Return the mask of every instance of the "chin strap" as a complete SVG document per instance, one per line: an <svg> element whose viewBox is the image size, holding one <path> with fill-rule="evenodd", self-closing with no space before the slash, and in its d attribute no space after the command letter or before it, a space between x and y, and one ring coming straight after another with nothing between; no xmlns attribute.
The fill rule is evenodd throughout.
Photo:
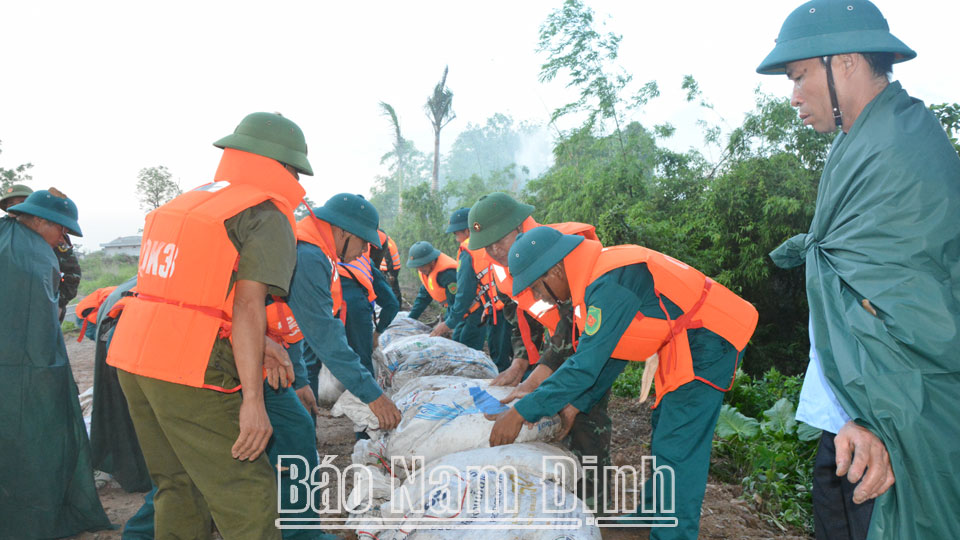
<svg viewBox="0 0 960 540"><path fill-rule="evenodd" d="M346 238L342 249L341 252L337 253L338 258L340 261L344 261L344 257L347 252L351 238L348 235L347 238Z"/></svg>
<svg viewBox="0 0 960 540"><path fill-rule="evenodd" d="M822 57L822 61L825 63L827 78L827 82L835 123L838 128L842 128L842 114L839 108L838 101L835 89L834 78L832 72L832 56L829 55Z"/></svg>

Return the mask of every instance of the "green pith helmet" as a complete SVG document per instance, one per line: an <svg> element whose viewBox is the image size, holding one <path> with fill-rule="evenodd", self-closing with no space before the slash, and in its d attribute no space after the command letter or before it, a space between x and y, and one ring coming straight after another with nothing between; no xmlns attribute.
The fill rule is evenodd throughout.
<svg viewBox="0 0 960 540"><path fill-rule="evenodd" d="M54 196L47 190L39 190L30 194L24 202L9 207L7 212L33 215L65 227L68 233L75 236L82 237L82 233L78 223L78 208L71 199Z"/></svg>
<svg viewBox="0 0 960 540"><path fill-rule="evenodd" d="M457 210L451 215L448 226L445 231L447 233L453 233L459 231L464 230L469 228L468 219L470 208L464 207Z"/></svg>
<svg viewBox="0 0 960 540"><path fill-rule="evenodd" d="M17 197L27 197L34 191L26 185L18 184L14 184L4 189L0 197L0 209L6 210L8 200Z"/></svg>
<svg viewBox="0 0 960 540"><path fill-rule="evenodd" d="M232 148L268 157L292 166L302 174L313 176L313 172L307 157L307 147L302 130L291 120L274 113L258 112L247 115L236 128L233 134L224 137L214 142L214 146L221 148Z"/></svg>
<svg viewBox="0 0 960 540"><path fill-rule="evenodd" d="M507 194L500 192L496 192L481 197L469 211L468 222L471 234L468 246L472 250L482 249L498 241L511 231L519 226L528 217L532 214L534 207L517 201Z"/></svg>
<svg viewBox="0 0 960 540"><path fill-rule="evenodd" d="M895 53L894 64L914 58L916 53L891 34L886 20L876 6L866 0L812 0L795 9L784 22L774 48L756 70L761 74L783 74L787 63L805 59L845 53Z"/></svg>
<svg viewBox="0 0 960 540"><path fill-rule="evenodd" d="M577 235L565 235L550 227L540 226L519 235L509 250L508 261L509 269L513 279L513 286L512 295L516 296L529 287L555 265L561 261L583 241L584 237Z"/></svg>
<svg viewBox="0 0 960 540"><path fill-rule="evenodd" d="M411 268L417 268L425 265L438 258L441 253L438 249L434 248L430 242L426 241L418 241L409 248L407 266Z"/></svg>
<svg viewBox="0 0 960 540"><path fill-rule="evenodd" d="M314 214L319 218L359 237L368 242L375 248L381 248L380 238L378 234L379 214L373 204L358 195L347 193L341 193L330 198L323 206L314 208Z"/></svg>

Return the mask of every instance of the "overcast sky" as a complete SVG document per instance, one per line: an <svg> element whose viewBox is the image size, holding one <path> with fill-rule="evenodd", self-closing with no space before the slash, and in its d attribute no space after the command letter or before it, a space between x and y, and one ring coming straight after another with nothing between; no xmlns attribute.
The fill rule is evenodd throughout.
<svg viewBox="0 0 960 540"><path fill-rule="evenodd" d="M78 203L86 251L119 236L136 234L144 219L135 194L136 175L141 168L165 164L185 190L211 180L220 154L210 143L231 132L243 116L253 111L280 111L304 128L315 176L301 178L309 196L319 203L340 191L368 193L375 176L384 172L378 161L391 145L391 128L377 105L382 99L396 107L404 134L424 152L432 151L432 130L422 107L447 64L457 118L442 132L442 153L469 122L480 124L496 112L510 114L517 121L546 122L551 110L570 100L563 75L547 86L538 82L539 69L546 57L535 52L539 26L559 1L528 0L469 2L408 0L403 2L75 2L0 2L3 81L0 85L0 167L32 162L33 188L59 187ZM783 20L799 3L794 0L696 0L672 2L641 0L588 0L604 30L623 34L619 63L633 75L636 85L656 79L663 95L635 118L649 125L669 121L679 129L671 144L682 150L701 141L694 122L699 117L736 127L753 104L754 88L785 96L791 88L785 76L760 77L753 70L772 47ZM956 67L955 23L960 19L960 1L877 0L895 35L919 53L916 60L895 66L895 75L911 94L929 103L960 101L960 72ZM710 113L684 102L679 85L684 74L692 74L718 113Z"/></svg>

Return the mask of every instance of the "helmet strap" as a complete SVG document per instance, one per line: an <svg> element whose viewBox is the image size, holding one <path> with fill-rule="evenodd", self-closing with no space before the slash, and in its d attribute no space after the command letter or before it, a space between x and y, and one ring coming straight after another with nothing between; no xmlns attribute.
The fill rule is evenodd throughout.
<svg viewBox="0 0 960 540"><path fill-rule="evenodd" d="M348 249L351 237L348 235L345 240L344 243L342 250L336 255L338 255L338 259L345 262L344 257ZM343 232L346 233L346 231Z"/></svg>
<svg viewBox="0 0 960 540"><path fill-rule="evenodd" d="M541 283L547 291L553 298L554 300L554 304L556 304L560 301L558 297L552 290L546 282L544 279Z"/></svg>
<svg viewBox="0 0 960 540"><path fill-rule="evenodd" d="M832 110L836 126L840 129L842 126L842 114L839 108L835 87L834 78L832 72L832 55L822 57L822 59L825 63L828 89L831 101Z"/></svg>

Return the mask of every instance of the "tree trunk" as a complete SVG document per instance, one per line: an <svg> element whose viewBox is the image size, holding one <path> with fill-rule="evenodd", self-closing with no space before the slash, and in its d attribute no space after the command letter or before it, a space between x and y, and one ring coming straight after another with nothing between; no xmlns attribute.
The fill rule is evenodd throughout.
<svg viewBox="0 0 960 540"><path fill-rule="evenodd" d="M432 186L432 191L437 192L439 188L438 174L439 170L439 156L440 134L439 130L435 131L435 136L434 159L433 163Z"/></svg>

